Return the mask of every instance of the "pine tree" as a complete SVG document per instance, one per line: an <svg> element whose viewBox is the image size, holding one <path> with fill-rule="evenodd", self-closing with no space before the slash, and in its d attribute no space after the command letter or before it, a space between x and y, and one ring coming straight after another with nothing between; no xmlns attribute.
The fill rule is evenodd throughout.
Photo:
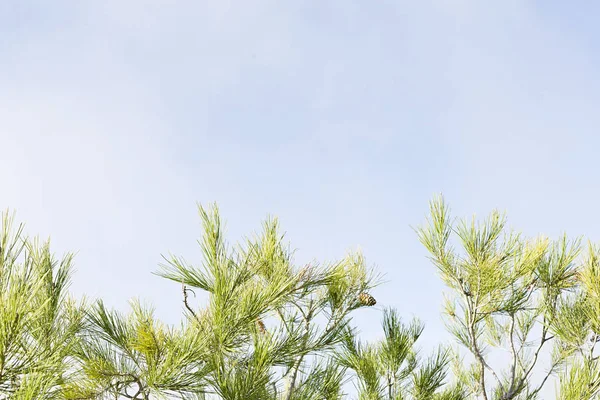
<svg viewBox="0 0 600 400"><path fill-rule="evenodd" d="M441 197L431 202L431 214L427 225L418 230L420 239L430 253L433 262L451 293L445 305L449 330L472 356L473 365L459 374L475 395L484 399L536 399L550 376L557 373L573 353L572 347L558 331L567 327L567 322L559 318L578 286L577 258L580 252L579 240L569 241L565 236L554 243L545 238L527 239L518 234L505 230L506 220L500 213L494 212L482 223L464 220L454 224L450 218L448 208ZM491 367L490 357L503 348L510 354L509 360L501 371ZM539 365L542 351L551 354L551 364L546 369ZM463 251L454 250L454 237ZM543 374L541 378L533 379L536 370Z"/></svg>
<svg viewBox="0 0 600 400"><path fill-rule="evenodd" d="M342 350L337 355L337 361L344 367L352 371L355 376L360 400L462 400L467 399L467 392L460 383L449 384L451 355L447 349L440 348L427 358L420 357L416 344L423 331L423 326L416 318L408 324L404 323L395 309L385 309L383 319L384 339L374 344L364 344L359 341L352 330L347 330Z"/></svg>
<svg viewBox="0 0 600 400"><path fill-rule="evenodd" d="M200 212L204 225L202 247L205 261L201 267L188 266L181 258L170 256L160 275L186 286L206 291L209 299L205 308L194 311L183 297L190 326L204 326L210 348L214 349L210 363L212 370L208 379L211 391L223 399L275 399L342 398L342 382L343 370L332 362L318 362L315 356L326 360L342 342L353 310L373 305L375 300L366 292L374 286L374 277L361 254L351 254L339 262L322 266L315 263L307 266L294 266L292 253L284 243L276 220L270 219L264 223L262 233L230 250L225 242L218 210L214 207L208 210L201 208ZM328 384L324 385L319 379L324 379Z"/></svg>
<svg viewBox="0 0 600 400"><path fill-rule="evenodd" d="M0 230L0 399L26 400L31 399L62 399L62 386L73 378L73 370L70 363L71 352L77 343L77 334L82 327L83 315L81 305L74 302L67 294L67 289L70 282L72 255L68 254L58 262L50 252L49 242L42 243L38 240L25 237L23 233L23 225L14 226L14 216L3 213Z"/></svg>

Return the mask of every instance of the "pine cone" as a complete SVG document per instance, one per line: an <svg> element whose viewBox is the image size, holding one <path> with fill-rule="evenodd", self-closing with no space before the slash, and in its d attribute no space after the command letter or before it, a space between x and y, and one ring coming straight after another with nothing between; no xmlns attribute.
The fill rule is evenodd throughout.
<svg viewBox="0 0 600 400"><path fill-rule="evenodd" d="M266 327L263 321L259 318L256 322L258 327L259 332L263 334L266 333Z"/></svg>
<svg viewBox="0 0 600 400"><path fill-rule="evenodd" d="M358 299L361 304L365 306L373 306L377 303L375 298L368 293L364 292L359 294Z"/></svg>

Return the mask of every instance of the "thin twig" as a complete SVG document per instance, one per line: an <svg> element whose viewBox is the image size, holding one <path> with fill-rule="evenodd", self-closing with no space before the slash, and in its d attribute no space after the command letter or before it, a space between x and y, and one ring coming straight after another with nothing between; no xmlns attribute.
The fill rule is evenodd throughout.
<svg viewBox="0 0 600 400"><path fill-rule="evenodd" d="M182 283L183 302L186 308L191 314L195 319L199 321L198 317L197 316L193 310L189 305L188 300L188 290L192 290L186 287L184 283Z"/></svg>
<svg viewBox="0 0 600 400"><path fill-rule="evenodd" d="M513 393L518 390L515 386L516 378L516 369L518 360L518 356L515 347L514 337L515 321L515 316L512 312L510 316L511 317L511 321L509 334L510 338L510 350L513 358L512 362L511 373L511 381L509 389L505 396L507 398L511 398Z"/></svg>
<svg viewBox="0 0 600 400"><path fill-rule="evenodd" d="M291 400L295 385L299 369L306 354L306 347L308 342L310 330L310 323L312 319L314 310L313 307L313 300L311 299L309 306L308 313L305 314L301 309L301 312L304 318L305 327L305 331L303 343L303 351L298 358L294 364L291 371L293 373L289 379L288 389L285 396L285 400Z"/></svg>
<svg viewBox="0 0 600 400"><path fill-rule="evenodd" d="M475 326L477 319L477 305L479 301L480 279L480 275L478 278L478 285L476 294L474 300L471 300L472 295L464 294L467 305L468 317L469 321L468 328L468 332L470 336L472 349L471 350L480 365L480 382L482 393L484 400L488 400L487 390L485 384L485 374L486 368L493 375L502 391L504 390L502 383L495 371L492 369L486 361L478 344L475 330Z"/></svg>

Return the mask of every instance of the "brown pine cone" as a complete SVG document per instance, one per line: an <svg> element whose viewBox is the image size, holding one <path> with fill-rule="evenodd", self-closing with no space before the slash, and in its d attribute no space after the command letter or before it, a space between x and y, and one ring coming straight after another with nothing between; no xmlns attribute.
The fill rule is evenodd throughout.
<svg viewBox="0 0 600 400"><path fill-rule="evenodd" d="M266 327L263 321L259 318L256 322L258 327L259 332L263 334L266 333Z"/></svg>
<svg viewBox="0 0 600 400"><path fill-rule="evenodd" d="M368 293L364 292L359 294L358 299L361 304L365 306L373 306L377 303L375 298Z"/></svg>

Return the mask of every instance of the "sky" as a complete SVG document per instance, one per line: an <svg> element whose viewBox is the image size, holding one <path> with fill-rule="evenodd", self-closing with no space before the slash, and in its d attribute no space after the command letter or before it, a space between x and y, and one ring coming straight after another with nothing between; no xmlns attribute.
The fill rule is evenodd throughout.
<svg viewBox="0 0 600 400"><path fill-rule="evenodd" d="M196 241L202 231L195 204L219 203L231 243L257 231L267 215L278 216L299 261L340 259L350 249L361 248L369 262L385 275L385 283L373 291L380 308L359 313L356 321L365 338L378 337L382 306L396 307L405 318L416 315L426 323L424 349L449 338L441 318L443 286L412 229L423 223L431 197L442 192L456 216L484 215L496 208L507 212L510 226L529 235L583 235L600 242L599 190L597 159L600 94L600 54L597 21L600 4L513 0L490 2L464 0L376 1L195 1L151 0L61 1L3 0L0 11L0 208L15 210L29 233L50 236L55 252L77 251L73 293L104 298L109 305L127 311L127 301L135 296L155 304L159 318L177 323L182 311L179 286L153 275L163 254L175 253L196 264L202 259Z"/></svg>

